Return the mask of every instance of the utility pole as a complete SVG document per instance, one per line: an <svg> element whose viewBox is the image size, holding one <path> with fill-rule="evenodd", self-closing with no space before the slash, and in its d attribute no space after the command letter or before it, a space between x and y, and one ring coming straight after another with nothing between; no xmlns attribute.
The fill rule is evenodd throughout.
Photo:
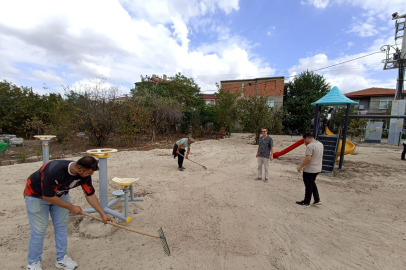
<svg viewBox="0 0 406 270"><path fill-rule="evenodd" d="M404 77L405 73L406 61L406 22L406 14L400 15L396 12L397 13L392 14L392 20L396 20L395 23L395 46L390 45L386 45L381 48L381 51L386 52L386 59L383 60L384 66L384 70L393 69L398 69L398 74L397 83L394 100L392 103L391 115L404 115L405 113L406 105L403 93ZM404 119L391 119L389 131L388 144L399 144L402 135ZM400 38L402 41L402 46L400 50L398 47L397 42ZM395 52L391 53L390 52L392 48Z"/></svg>

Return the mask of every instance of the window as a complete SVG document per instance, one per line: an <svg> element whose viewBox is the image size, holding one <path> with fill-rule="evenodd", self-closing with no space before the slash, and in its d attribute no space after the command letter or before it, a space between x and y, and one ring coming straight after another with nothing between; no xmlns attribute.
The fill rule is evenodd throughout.
<svg viewBox="0 0 406 270"><path fill-rule="evenodd" d="M206 100L206 105L210 105L211 103L211 101L210 100Z"/></svg>
<svg viewBox="0 0 406 270"><path fill-rule="evenodd" d="M360 100L352 100L359 103L354 105L354 109L359 109L359 104Z"/></svg>
<svg viewBox="0 0 406 270"><path fill-rule="evenodd" d="M267 100L267 105L271 108L275 107L274 106L274 100Z"/></svg>
<svg viewBox="0 0 406 270"><path fill-rule="evenodd" d="M387 98L389 99L380 99L379 109L387 109L388 107L391 103L393 99Z"/></svg>

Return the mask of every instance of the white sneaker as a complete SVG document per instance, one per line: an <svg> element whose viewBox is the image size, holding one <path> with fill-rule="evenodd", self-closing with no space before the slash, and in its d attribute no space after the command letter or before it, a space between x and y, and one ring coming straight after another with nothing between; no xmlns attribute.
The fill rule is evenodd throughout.
<svg viewBox="0 0 406 270"><path fill-rule="evenodd" d="M42 270L41 262L39 260L38 262L30 263L32 264L27 265L26 270Z"/></svg>
<svg viewBox="0 0 406 270"><path fill-rule="evenodd" d="M72 270L76 268L78 266L76 262L71 259L68 255L65 255L63 259L59 261L56 262L55 265L57 268L61 268L65 270Z"/></svg>

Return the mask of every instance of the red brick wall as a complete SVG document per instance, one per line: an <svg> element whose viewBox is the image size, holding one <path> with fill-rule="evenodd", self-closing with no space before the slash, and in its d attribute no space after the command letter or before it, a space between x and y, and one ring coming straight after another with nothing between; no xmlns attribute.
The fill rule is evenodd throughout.
<svg viewBox="0 0 406 270"><path fill-rule="evenodd" d="M255 96L256 82L257 84L257 96L283 96L284 80L280 79L281 80L272 80L268 81L264 80L252 81L244 81L244 97ZM222 89L226 90L232 93L236 93L241 91L242 86L242 82L226 82L221 85ZM251 86L248 84L251 83Z"/></svg>

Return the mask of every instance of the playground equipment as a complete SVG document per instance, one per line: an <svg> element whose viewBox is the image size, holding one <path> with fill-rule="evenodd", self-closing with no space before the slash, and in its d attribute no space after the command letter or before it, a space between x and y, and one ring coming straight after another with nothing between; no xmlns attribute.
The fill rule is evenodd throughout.
<svg viewBox="0 0 406 270"><path fill-rule="evenodd" d="M40 139L42 143L43 162L43 164L47 163L49 160L49 142L51 139L57 137L54 135L36 135L33 137Z"/></svg>
<svg viewBox="0 0 406 270"><path fill-rule="evenodd" d="M340 90L335 86L323 97L317 101L311 104L316 106L315 111L315 122L313 126L313 131L314 137L324 144L326 143L325 148L323 155L323 163L329 164L326 168L328 167L328 171L332 172L334 167L334 161L330 160L336 158L337 152L339 152L340 159L339 166L339 170L342 170L342 167L344 159L345 149L347 146L347 133L349 121L349 116L351 104L352 106L360 103L353 101L342 94ZM320 124L320 118L318 117L320 114L321 106L338 106L341 105L346 105L346 113L343 126L342 140L338 140L339 136L335 138L329 138L329 136L323 136L319 139L318 133ZM332 155L332 151L333 145L331 145L335 139L336 142L335 153L336 154ZM351 148L349 144L347 151Z"/></svg>
<svg viewBox="0 0 406 270"><path fill-rule="evenodd" d="M355 149L355 145L350 141L346 141L344 149L344 155L347 155L352 153ZM341 155L342 144L342 140L340 139L337 151L337 157ZM339 136L330 131L330 130L327 126L325 129L325 134L328 135L333 136L331 135L337 136Z"/></svg>
<svg viewBox="0 0 406 270"><path fill-rule="evenodd" d="M124 187L123 190L113 191L115 192L111 193L117 197L108 203L108 195L107 172L107 159L110 154L118 152L118 149L105 148L107 149L92 149L87 151L87 153L99 158L99 201L102 208L106 214L116 217L127 222L131 222L131 218L128 213L129 205L129 201L144 201L144 198L134 198L134 194L132 184L136 182L140 178L113 178L113 181L120 186ZM109 208L113 205L119 201L125 201L125 214L120 213ZM83 209L83 212L88 213L93 213L97 211L93 208Z"/></svg>
<svg viewBox="0 0 406 270"><path fill-rule="evenodd" d="M273 155L273 158L277 158L289 152L298 147L304 143L304 139L302 139L300 140L283 150L279 152L275 152Z"/></svg>

